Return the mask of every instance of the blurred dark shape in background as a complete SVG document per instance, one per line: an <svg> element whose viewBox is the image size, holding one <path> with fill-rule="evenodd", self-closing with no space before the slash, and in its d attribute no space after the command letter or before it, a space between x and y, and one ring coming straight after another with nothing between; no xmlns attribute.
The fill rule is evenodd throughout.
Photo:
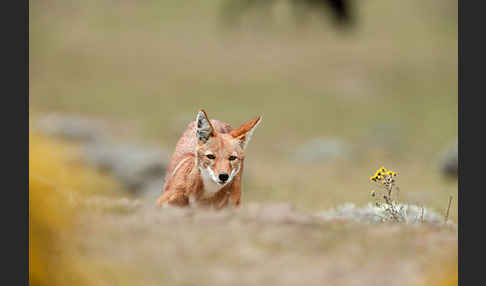
<svg viewBox="0 0 486 286"><path fill-rule="evenodd" d="M317 10L322 13L323 16L327 16L329 11L330 11L335 22L339 27L347 27L353 23L355 17L352 10L353 6L350 0L292 0L291 3L294 9L300 11L300 17L305 18L306 14L310 10Z"/></svg>
<svg viewBox="0 0 486 286"><path fill-rule="evenodd" d="M456 141L455 141L450 144L443 150L441 154L440 165L440 169L442 174L445 178L452 179L457 179L458 173L458 142L456 138Z"/></svg>
<svg viewBox="0 0 486 286"><path fill-rule="evenodd" d="M323 17L327 17L331 16L337 28L346 28L352 25L355 20L355 16L353 12L354 5L348 0L288 0L290 5L291 12L293 15L297 24L300 25L305 24L309 18L310 13L316 11ZM283 1L273 0L226 0L223 5L222 12L225 23L232 27L240 25L242 16L251 13L256 13L261 19L265 21L272 18L272 11L276 4Z"/></svg>

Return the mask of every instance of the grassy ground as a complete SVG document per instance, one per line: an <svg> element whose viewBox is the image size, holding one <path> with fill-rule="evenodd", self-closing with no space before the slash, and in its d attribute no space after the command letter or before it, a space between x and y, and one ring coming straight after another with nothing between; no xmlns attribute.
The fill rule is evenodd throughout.
<svg viewBox="0 0 486 286"><path fill-rule="evenodd" d="M97 285L115 283L121 285L192 285L225 285L320 285L324 282L329 285L417 285L433 274L439 264L446 268L457 260L457 232L452 228L427 225L369 225L340 220L323 221L314 218L309 214L272 204L261 205L249 204L237 212L225 211L218 213L188 210L141 208L126 215L107 214L101 221L98 213L94 212L84 218L75 228L80 234L74 242L82 251L76 253L83 261L92 261L101 271L89 278ZM126 269L126 273L117 272L121 269Z"/></svg>
<svg viewBox="0 0 486 286"><path fill-rule="evenodd" d="M155 208L153 203L126 197L114 179L100 174L80 161L79 147L31 132L30 137L29 185L30 211L29 247L30 285L75 285L303 285L416 285L457 285L457 264L457 227L453 224L421 223L415 224L357 223L352 219L292 208L290 204L248 203L238 210L227 209L217 212L198 209ZM456 284L439 284L446 277L446 282L455 280Z"/></svg>

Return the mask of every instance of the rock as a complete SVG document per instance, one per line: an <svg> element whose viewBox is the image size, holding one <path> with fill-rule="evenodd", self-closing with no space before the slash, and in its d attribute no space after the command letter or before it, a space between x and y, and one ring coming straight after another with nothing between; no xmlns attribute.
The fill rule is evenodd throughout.
<svg viewBox="0 0 486 286"><path fill-rule="evenodd" d="M317 214L317 217L328 220L349 220L366 223L378 223L382 222L384 217L388 217L384 209L370 203L367 205L360 207L357 206L352 203L346 203L334 209L323 211ZM444 217L438 213L430 209L421 207L416 205L401 204L403 207L403 216L404 222L410 224L419 223L440 224L444 222Z"/></svg>
<svg viewBox="0 0 486 286"><path fill-rule="evenodd" d="M439 163L439 167L441 172L445 177L450 178L457 178L458 172L458 142L456 139L456 141L452 143L446 148L441 152L441 157Z"/></svg>
<svg viewBox="0 0 486 286"><path fill-rule="evenodd" d="M344 158L349 155L351 150L351 146L347 143L337 138L315 138L303 144L296 149L294 156L296 162L303 163L313 163L321 161L330 161L339 158Z"/></svg>
<svg viewBox="0 0 486 286"><path fill-rule="evenodd" d="M144 183L138 192L142 194L146 198L151 200L154 201L161 195L164 182L163 180L163 176L160 177L156 178L155 178L145 182Z"/></svg>
<svg viewBox="0 0 486 286"><path fill-rule="evenodd" d="M84 157L90 163L114 176L118 180L130 191L138 193L144 193L148 190L151 190L155 184L154 181L159 182L159 192L162 188L162 179L168 164L168 154L157 149L143 147L133 144L117 144L106 142L99 142L91 144L84 145Z"/></svg>
<svg viewBox="0 0 486 286"><path fill-rule="evenodd" d="M80 143L82 150L82 159L91 164L97 168L115 177L125 188L131 192L155 197L161 192L163 183L163 177L168 166L169 154L162 150L133 143L115 143L112 138L105 134L110 134L102 121L75 116L52 114L39 120L37 126L41 131L49 135L60 137L64 139Z"/></svg>
<svg viewBox="0 0 486 286"><path fill-rule="evenodd" d="M91 119L70 115L51 114L40 119L35 126L48 135L59 137L66 140L81 142L93 142L101 140L106 140L106 127L101 120Z"/></svg>

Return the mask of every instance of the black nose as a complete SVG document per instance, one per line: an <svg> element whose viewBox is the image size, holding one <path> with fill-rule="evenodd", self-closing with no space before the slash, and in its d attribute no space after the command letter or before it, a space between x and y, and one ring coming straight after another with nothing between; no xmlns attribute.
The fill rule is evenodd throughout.
<svg viewBox="0 0 486 286"><path fill-rule="evenodd" d="M219 174L219 180L223 181L221 182L226 182L228 180L229 176L227 173L221 173L223 174Z"/></svg>

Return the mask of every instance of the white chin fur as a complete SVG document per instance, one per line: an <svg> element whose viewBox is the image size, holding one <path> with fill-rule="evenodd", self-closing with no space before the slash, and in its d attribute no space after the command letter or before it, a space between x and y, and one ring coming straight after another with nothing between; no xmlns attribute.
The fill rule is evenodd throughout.
<svg viewBox="0 0 486 286"><path fill-rule="evenodd" d="M209 167L205 168L200 168L202 176L204 187L204 191L205 189L204 195L210 196L214 194L219 191L219 190L225 186L225 184L219 184L218 181L219 181L216 177L214 173Z"/></svg>
<svg viewBox="0 0 486 286"><path fill-rule="evenodd" d="M234 178L239 171L239 168L232 171L229 178L228 179L225 183L221 184L219 179L216 177L214 173L210 167L206 167L208 168L200 168L201 173L203 181L204 187L205 193L204 191L204 196L211 196L213 195L220 190L234 179Z"/></svg>

